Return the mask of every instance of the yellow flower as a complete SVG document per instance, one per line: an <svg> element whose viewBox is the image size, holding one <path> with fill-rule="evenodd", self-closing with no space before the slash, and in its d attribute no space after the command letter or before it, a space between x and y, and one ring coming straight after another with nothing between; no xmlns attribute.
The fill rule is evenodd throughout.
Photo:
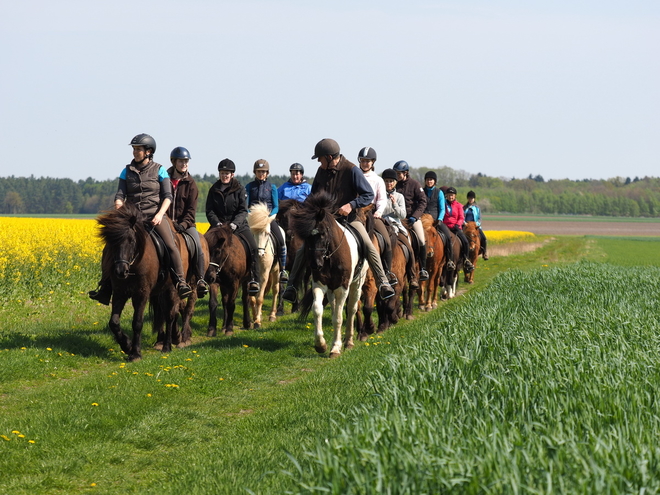
<svg viewBox="0 0 660 495"><path fill-rule="evenodd" d="M94 402L95 403L90 404L93 406L99 406L99 404Z"/></svg>
<svg viewBox="0 0 660 495"><path fill-rule="evenodd" d="M35 444L35 441L33 440L28 440L28 443L33 444Z"/></svg>
<svg viewBox="0 0 660 495"><path fill-rule="evenodd" d="M20 435L20 431L14 430L10 433L18 435L19 433Z"/></svg>
<svg viewBox="0 0 660 495"><path fill-rule="evenodd" d="M0 439L1 438L7 441L11 441L12 440L5 435L0 435Z"/></svg>

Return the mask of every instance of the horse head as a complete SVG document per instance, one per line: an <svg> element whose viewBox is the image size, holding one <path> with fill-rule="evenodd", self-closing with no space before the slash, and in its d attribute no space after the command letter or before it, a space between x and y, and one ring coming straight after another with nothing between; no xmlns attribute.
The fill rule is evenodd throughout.
<svg viewBox="0 0 660 495"><path fill-rule="evenodd" d="M332 249L333 243L333 228L336 224L332 214L333 200L327 192L320 192L309 196L298 208L291 212L291 228L294 234L304 241L306 256L312 270L319 271L324 267Z"/></svg>
<svg viewBox="0 0 660 495"><path fill-rule="evenodd" d="M114 274L120 279L127 279L131 272L131 268L143 251L147 234L143 224L143 216L140 210L133 204L125 203L121 208L109 211L100 216L96 221L100 226L99 235L110 249L114 263L113 268Z"/></svg>
<svg viewBox="0 0 660 495"><path fill-rule="evenodd" d="M227 260L227 249L232 243L232 231L229 225L222 225L213 227L207 231L204 235L209 247L209 266L204 278L207 283L215 283L219 272L224 264Z"/></svg>
<svg viewBox="0 0 660 495"><path fill-rule="evenodd" d="M247 221L256 243L258 255L262 258L265 254L265 250L269 239L272 220L275 220L275 216L271 216L267 206L263 203L257 203L251 206L250 211L247 217Z"/></svg>

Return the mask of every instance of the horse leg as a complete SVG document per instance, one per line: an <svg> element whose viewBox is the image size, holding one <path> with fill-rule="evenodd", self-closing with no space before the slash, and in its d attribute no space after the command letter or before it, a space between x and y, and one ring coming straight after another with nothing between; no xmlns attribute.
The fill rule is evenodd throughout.
<svg viewBox="0 0 660 495"><path fill-rule="evenodd" d="M214 284L210 284L209 297L209 323L207 331L207 337L215 337L217 334L217 314L216 314L218 303L217 294L218 296L218 284L212 283Z"/></svg>
<svg viewBox="0 0 660 495"><path fill-rule="evenodd" d="M324 296L322 288L317 287L312 288L313 296L313 303L312 308L314 317L315 333L315 350L319 353L325 353L327 349L322 326L323 304L323 298Z"/></svg>
<svg viewBox="0 0 660 495"><path fill-rule="evenodd" d="M238 288L231 288L223 289L223 303L224 313L222 330L226 336L230 336L234 335L234 321L233 323ZM244 316L245 318L245 312L247 308L247 300L246 302L247 294L244 290L243 300Z"/></svg>
<svg viewBox="0 0 660 495"><path fill-rule="evenodd" d="M134 313L132 325L133 332L132 347L131 351L128 357L129 361L135 361L141 359L141 336L144 320L144 313L148 299L145 297L138 298L134 297L133 300Z"/></svg>
<svg viewBox="0 0 660 495"><path fill-rule="evenodd" d="M182 348L192 344L192 337L191 320L194 313L194 310L197 298L195 291L188 299L188 301L183 310L182 315L182 329L179 341L177 347Z"/></svg>
<svg viewBox="0 0 660 495"><path fill-rule="evenodd" d="M256 297L248 295L246 291L243 291L242 301L243 303L243 323L242 328L247 329L252 329L253 325L254 317L256 313Z"/></svg>
<svg viewBox="0 0 660 495"><path fill-rule="evenodd" d="M269 317L269 321L272 322L276 321L277 313L278 315L277 308L277 302L279 298L279 291L280 285L278 281L279 275L273 280L271 284L272 296L272 306L271 311Z"/></svg>
<svg viewBox="0 0 660 495"><path fill-rule="evenodd" d="M111 317L109 321L109 326L117 342L124 353L129 355L131 351L131 345L130 341L125 333L123 333L120 327L120 321L123 310L127 301L127 297L114 293L112 300L112 308Z"/></svg>
<svg viewBox="0 0 660 495"><path fill-rule="evenodd" d="M333 337L333 342L329 357L333 358L337 357L341 354L342 346L342 340L341 336L343 323L343 313L348 293L348 289L340 288L335 291L335 293L332 315ZM348 328L347 331L347 339L350 337L350 343L352 346L352 333L355 311L347 318L347 325L350 320L350 336L348 334Z"/></svg>
<svg viewBox="0 0 660 495"><path fill-rule="evenodd" d="M275 301L277 301L276 312L276 316L283 316L284 314L284 306L283 299L280 297L275 298L275 294L273 297L273 303L275 306ZM279 293L283 292L282 287L285 284L280 284L279 281L276 285L278 294L279 297ZM275 320L270 320L273 321Z"/></svg>

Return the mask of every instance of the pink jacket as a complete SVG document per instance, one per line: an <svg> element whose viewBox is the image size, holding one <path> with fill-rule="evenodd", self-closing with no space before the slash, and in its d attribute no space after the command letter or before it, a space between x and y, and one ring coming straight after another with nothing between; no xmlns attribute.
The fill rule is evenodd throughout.
<svg viewBox="0 0 660 495"><path fill-rule="evenodd" d="M456 227L458 228L462 228L464 221L464 212L463 205L459 202L455 200L451 203L446 203L446 210L443 222L448 228L452 229Z"/></svg>

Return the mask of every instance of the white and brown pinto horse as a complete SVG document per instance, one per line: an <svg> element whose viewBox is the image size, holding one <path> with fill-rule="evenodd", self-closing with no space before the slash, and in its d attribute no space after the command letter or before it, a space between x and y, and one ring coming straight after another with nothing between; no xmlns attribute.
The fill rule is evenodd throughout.
<svg viewBox="0 0 660 495"><path fill-rule="evenodd" d="M275 244L271 234L271 224L276 216L271 216L267 206L263 203L258 203L251 206L247 221L256 243L260 273L260 292L255 296L250 296L249 300L253 315L253 328L260 328L262 323L262 310L265 296L271 289L273 296L273 302L269 318L271 322L276 320L278 293L279 295L279 262L275 252Z"/></svg>
<svg viewBox="0 0 660 495"><path fill-rule="evenodd" d="M334 334L329 357L338 357L342 350L342 340L341 335L344 308L346 305L346 332L343 344L347 350L353 347L354 322L361 290L368 268L367 263L361 260L356 239L346 228L338 223L333 214L333 198L326 192L322 191L311 195L291 214L290 225L292 230L303 242L303 247L297 255L303 255L305 264L311 269L312 287L305 295L301 304L301 320L313 310L315 326L315 348L318 353L324 353L327 349L322 326L323 300L326 295L332 311L332 322Z"/></svg>

